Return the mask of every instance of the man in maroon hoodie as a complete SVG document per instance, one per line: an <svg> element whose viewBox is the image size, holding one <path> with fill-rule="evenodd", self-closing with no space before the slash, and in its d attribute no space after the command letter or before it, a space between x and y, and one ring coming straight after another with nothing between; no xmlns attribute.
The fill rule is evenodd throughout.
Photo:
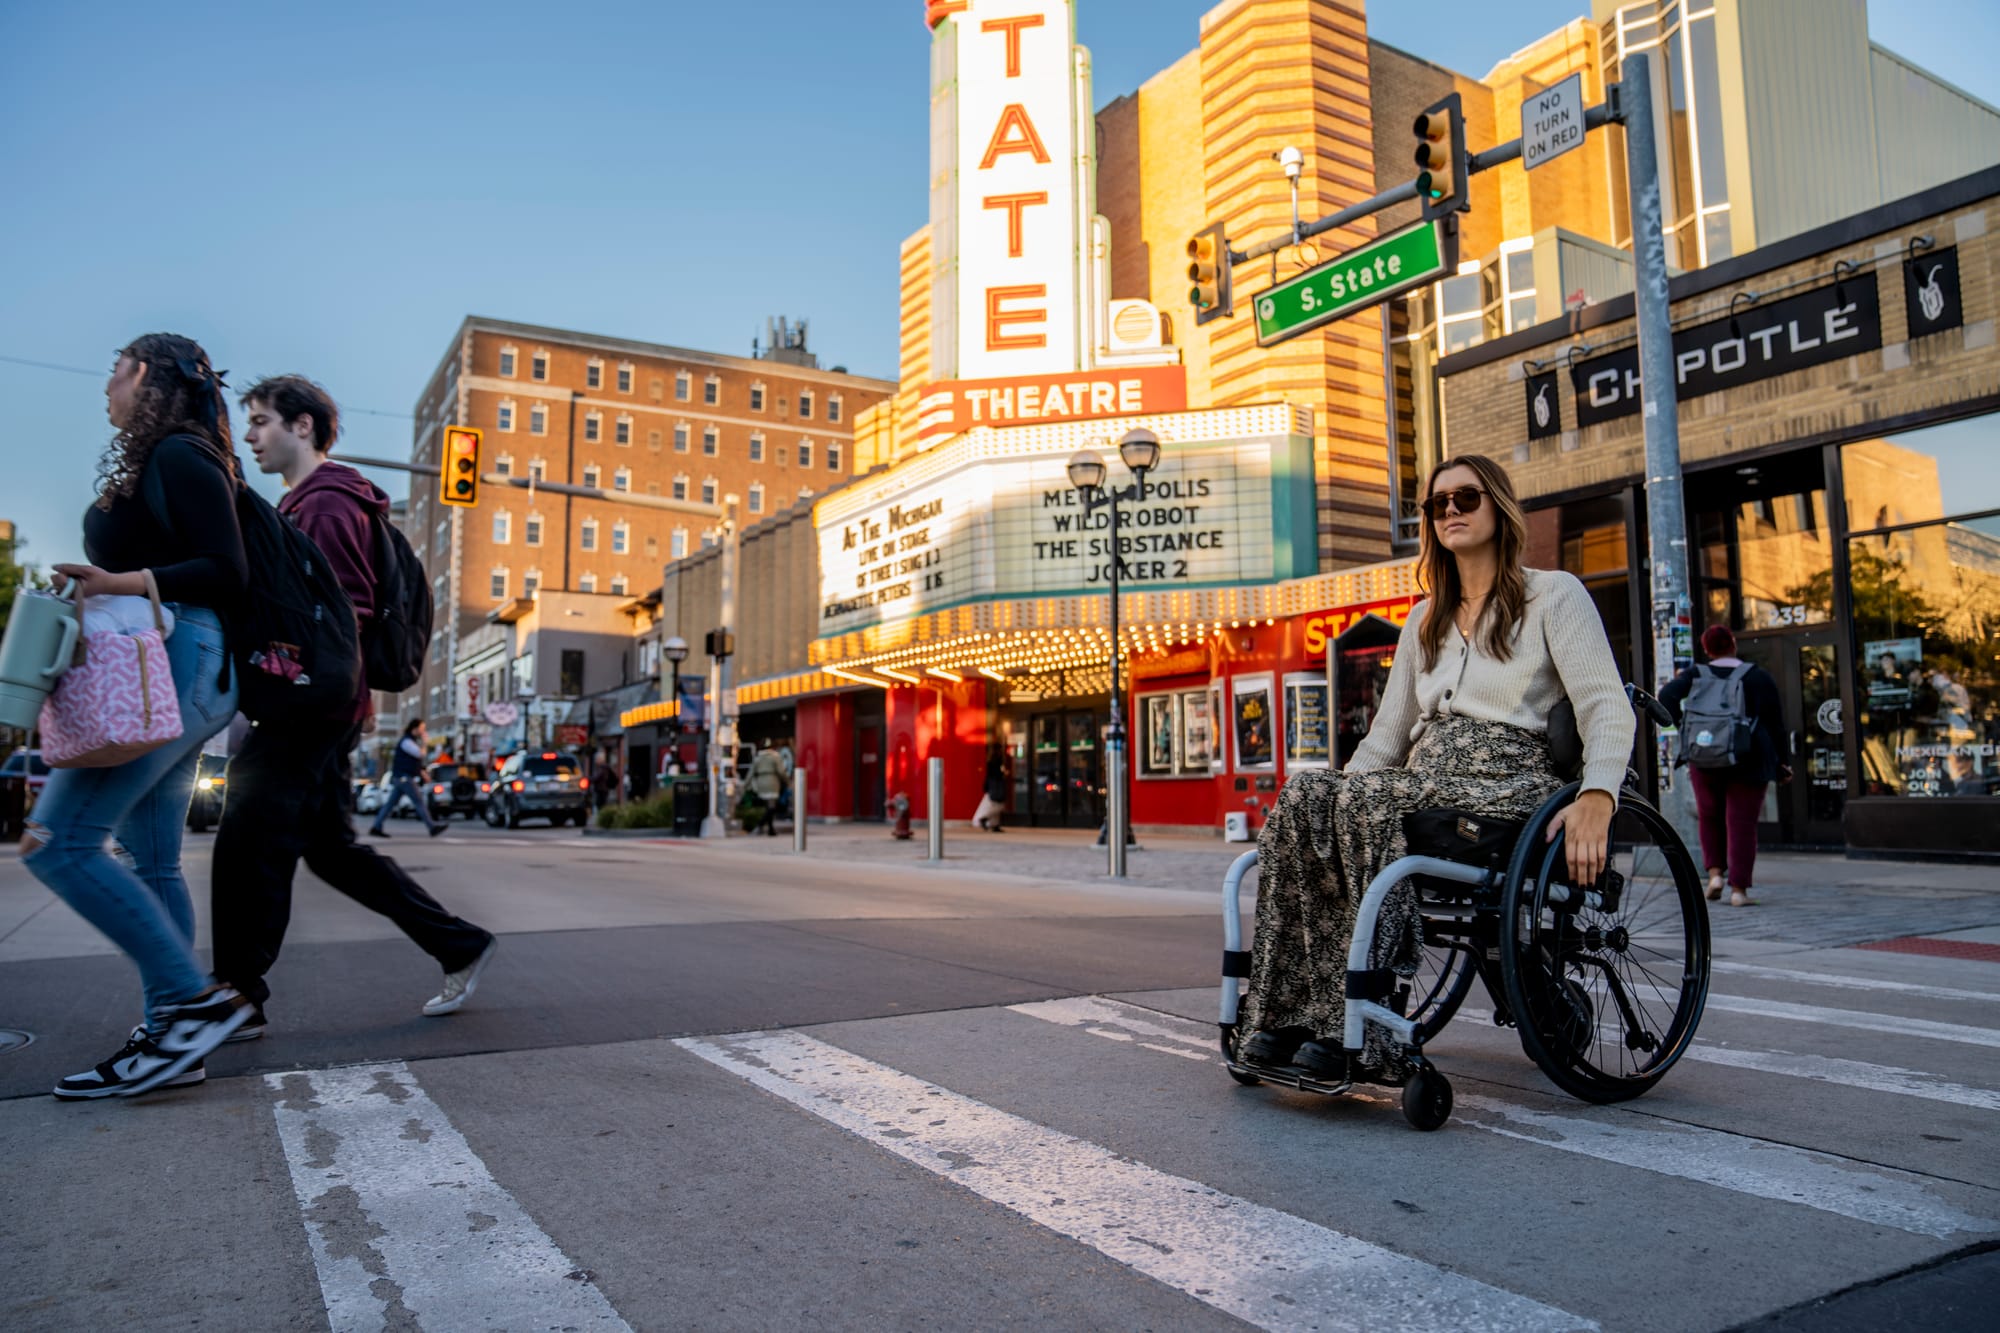
<svg viewBox="0 0 2000 1333"><path fill-rule="evenodd" d="M445 910L393 860L356 841L352 825L350 754L373 710L365 679L353 706L325 719L257 724L230 765L228 792L213 854L212 917L215 974L256 1003L255 1015L231 1039L242 1040L263 1035L269 990L264 976L277 959L289 920L293 877L300 858L315 875L362 905L387 917L438 963L445 975L443 990L422 1007L430 1016L454 1012L469 998L498 943L491 933ZM338 432L338 412L326 390L300 376L282 376L259 381L241 396L250 422L244 437L262 472L281 474L288 488L277 508L316 543L354 605L364 635L376 607L376 523L387 522L388 496L353 469L327 459Z"/></svg>

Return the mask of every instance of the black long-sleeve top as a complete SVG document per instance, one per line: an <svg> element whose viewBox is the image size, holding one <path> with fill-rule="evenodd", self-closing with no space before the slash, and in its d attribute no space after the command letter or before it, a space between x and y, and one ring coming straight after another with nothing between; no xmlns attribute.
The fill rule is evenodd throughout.
<svg viewBox="0 0 2000 1333"><path fill-rule="evenodd" d="M1785 724L1779 690L1774 677L1762 667L1752 664L1742 679L1745 705L1755 723L1753 754L1733 768L1714 771L1729 779L1752 783L1771 782L1777 778L1779 766L1791 764L1789 730ZM1673 714L1677 725L1681 722L1683 706L1695 679L1695 668L1691 667L1679 673L1659 691L1658 698ZM1732 668L1712 668L1725 674Z"/></svg>
<svg viewBox="0 0 2000 1333"><path fill-rule="evenodd" d="M234 483L213 451L201 442L184 435L166 437L155 446L131 495L116 497L108 508L89 507L83 521L85 554L91 563L115 574L152 569L163 601L186 603L226 611L235 606L248 584L247 560L235 508ZM158 487L150 493L163 499L167 522L164 526L146 499L156 471Z"/></svg>

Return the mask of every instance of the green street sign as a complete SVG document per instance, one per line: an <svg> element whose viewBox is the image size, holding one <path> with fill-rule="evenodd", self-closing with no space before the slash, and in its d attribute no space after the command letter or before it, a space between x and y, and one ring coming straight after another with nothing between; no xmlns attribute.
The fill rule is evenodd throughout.
<svg viewBox="0 0 2000 1333"><path fill-rule="evenodd" d="M1254 305L1258 344L1265 346L1276 344L1444 275L1445 263L1436 223L1425 222L1376 240L1256 295Z"/></svg>

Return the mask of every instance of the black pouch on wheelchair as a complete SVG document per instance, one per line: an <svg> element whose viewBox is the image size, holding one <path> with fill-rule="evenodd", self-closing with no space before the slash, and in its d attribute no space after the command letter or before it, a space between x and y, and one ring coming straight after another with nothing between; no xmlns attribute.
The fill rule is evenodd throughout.
<svg viewBox="0 0 2000 1333"><path fill-rule="evenodd" d="M1406 814L1402 820L1409 853L1496 869L1504 866L1523 827L1523 822L1450 809L1429 809Z"/></svg>

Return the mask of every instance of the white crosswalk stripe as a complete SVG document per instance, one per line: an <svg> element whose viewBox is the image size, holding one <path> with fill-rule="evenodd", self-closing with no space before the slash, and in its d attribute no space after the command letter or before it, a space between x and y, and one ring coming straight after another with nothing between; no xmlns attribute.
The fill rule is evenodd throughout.
<svg viewBox="0 0 2000 1333"><path fill-rule="evenodd" d="M1879 1014L1872 1012L1725 995L1710 994L1707 1001L1707 1009L1725 1012L1965 1044L2000 1048L2000 1029Z"/></svg>
<svg viewBox="0 0 2000 1333"><path fill-rule="evenodd" d="M1231 1315L1265 1329L1470 1330L1595 1329L1593 1322L1294 1216L1171 1174L970 1099L799 1033L773 1032L676 1041L676 1045L887 1151Z"/></svg>
<svg viewBox="0 0 2000 1333"><path fill-rule="evenodd" d="M1460 1122L1546 1147L1924 1235L1942 1237L1960 1233L1986 1234L2000 1231L2000 1221L1974 1216L1946 1202L1923 1180L1856 1161L1727 1132L1665 1122L1609 1107L1576 1114L1545 1113L1484 1096L1459 1094ZM1211 1027L1096 996L1010 1006L1013 1012L1094 1033L1132 1025L1155 1034L1176 1033L1183 1050L1214 1049Z"/></svg>
<svg viewBox="0 0 2000 1333"><path fill-rule="evenodd" d="M274 1112L333 1333L399 1328L627 1330L627 1325L583 1272L542 1232L492 1175L402 1062L265 1076L277 1099Z"/></svg>
<svg viewBox="0 0 2000 1333"><path fill-rule="evenodd" d="M1713 972L1757 979L1835 988L1900 994L1912 998L1973 1002L2000 1003L2000 992L1968 989L1816 971L1797 970L1728 960L1715 960L1710 964Z"/></svg>

